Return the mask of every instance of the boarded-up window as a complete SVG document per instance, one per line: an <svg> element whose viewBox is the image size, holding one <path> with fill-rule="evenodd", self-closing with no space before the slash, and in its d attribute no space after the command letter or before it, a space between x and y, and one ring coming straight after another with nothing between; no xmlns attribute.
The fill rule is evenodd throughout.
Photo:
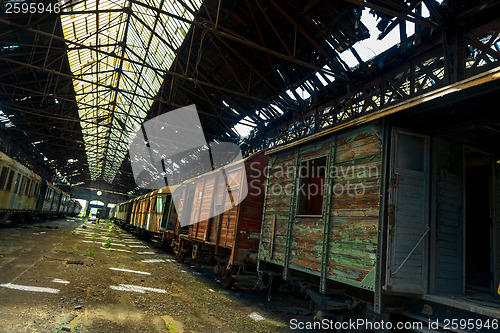
<svg viewBox="0 0 500 333"><path fill-rule="evenodd" d="M6 182L9 169L8 167L3 167L0 176L0 189L3 189Z"/></svg>
<svg viewBox="0 0 500 333"><path fill-rule="evenodd" d="M322 215L323 201L325 193L325 181L327 172L326 157L323 157L315 159L301 162L299 169L299 181L297 207L297 215Z"/></svg>

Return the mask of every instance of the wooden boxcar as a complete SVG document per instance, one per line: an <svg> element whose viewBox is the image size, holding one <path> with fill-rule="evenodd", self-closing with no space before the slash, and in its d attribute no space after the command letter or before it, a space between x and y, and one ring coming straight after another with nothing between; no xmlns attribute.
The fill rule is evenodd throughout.
<svg viewBox="0 0 500 333"><path fill-rule="evenodd" d="M269 168L258 261L259 272L281 276L286 280L300 280L309 286L308 293L317 305L330 310L347 311L354 304L363 304L366 310L357 313L387 314L394 310L417 321L476 319L487 320L500 319L498 307L500 275L500 124L495 98L500 90L499 70L495 69L479 76L421 96L391 108L384 109L301 140L269 151Z"/></svg>
<svg viewBox="0 0 500 333"><path fill-rule="evenodd" d="M227 182L215 182L217 170L186 181L183 186L172 186L149 193L117 205L114 219L119 224L129 228L133 226L138 233L148 232L163 248L172 248L181 262L189 253L194 259L199 251L207 252L216 266L216 271L228 287L232 284L234 275L239 273L240 269L256 272L256 265L265 189L266 168L268 163L268 158L262 151L245 159L244 165L237 163L224 166ZM178 218L178 212L185 211L193 214L191 218L201 221L182 228ZM243 198L243 188L236 186L244 180L245 175L247 182L247 194L240 204L234 205L224 195L226 188L230 188L232 201L236 202ZM211 217L213 211L218 211L225 210L222 214ZM180 200L174 201L172 196L176 196ZM173 202L179 202L176 207Z"/></svg>
<svg viewBox="0 0 500 333"><path fill-rule="evenodd" d="M228 182L217 181L218 175L217 171L202 175L193 180L188 180L185 185L193 182L193 186L182 186L174 194L182 197L183 207L176 207L180 211L186 209L191 212L191 218L200 222L189 225L184 231L178 226L171 227L178 235L174 243L174 251L181 261L188 252L194 259L199 251L208 251L211 259L216 264L215 271L222 279L223 284L229 287L240 270L249 271L256 271L257 256L264 198L266 173L265 168L269 159L262 151L245 159L244 165L237 163L225 166L224 170ZM225 194L228 187L233 202L241 202L234 206ZM213 211L225 211L213 217ZM243 185L245 178L248 182ZM246 197L245 192L245 184L247 190Z"/></svg>
<svg viewBox="0 0 500 333"><path fill-rule="evenodd" d="M176 187L166 187L161 189L154 191L118 204L113 209L111 218L118 224L127 229L150 238L161 247L166 249L171 243L172 237L165 238L167 226L175 223L168 223L172 209L171 195L170 191ZM175 221L175 217L171 218Z"/></svg>
<svg viewBox="0 0 500 333"><path fill-rule="evenodd" d="M377 245L382 150L381 127L373 125L347 131L315 141L270 153L267 193L265 201L259 256L261 271L279 271L285 279L289 279L291 271L303 273L316 277L324 282L329 279L373 291L375 286L375 273Z"/></svg>

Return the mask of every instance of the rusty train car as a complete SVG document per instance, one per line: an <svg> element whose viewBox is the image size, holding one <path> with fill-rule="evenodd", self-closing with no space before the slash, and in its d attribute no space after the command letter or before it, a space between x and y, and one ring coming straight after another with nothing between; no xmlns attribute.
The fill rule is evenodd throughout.
<svg viewBox="0 0 500 333"><path fill-rule="evenodd" d="M234 283L234 277L245 271L255 271L256 267L263 208L266 175L265 170L268 164L268 158L262 151L245 159L245 164L236 163L224 167L224 171L227 177L227 182L217 181L217 172L208 173L186 183L194 182L191 192L189 186L184 187L184 193L179 193L183 198L183 203L189 203L189 207L184 205L183 209L189 209L196 214L195 219L201 222L190 224L174 241L174 251L181 260L187 253L191 253L192 258L196 257L199 251L208 252L211 260L215 265L215 271L224 286L229 287ZM210 213L215 209L223 212L215 217ZM226 196L226 188L230 188L230 197ZM239 202L236 206L233 202Z"/></svg>
<svg viewBox="0 0 500 333"><path fill-rule="evenodd" d="M182 186L167 187L138 197L117 205L114 214L114 219L120 224L139 233L146 234L163 247L171 247L180 262L189 254L193 259L201 252L208 255L215 268L215 272L220 276L222 284L228 287L234 282L234 278L244 272L252 271L256 273L257 253L260 240L260 232L265 189L266 168L268 164L268 157L261 151L245 159L243 164L235 163L224 166L227 182L216 182L219 170L215 170L184 182ZM183 212L190 213L190 218L200 222L181 227L178 216ZM245 183L246 193L237 185L243 182L245 176L249 185ZM224 194L230 187L231 201ZM175 206L173 196L177 196L180 205ZM214 217L212 211L223 211Z"/></svg>

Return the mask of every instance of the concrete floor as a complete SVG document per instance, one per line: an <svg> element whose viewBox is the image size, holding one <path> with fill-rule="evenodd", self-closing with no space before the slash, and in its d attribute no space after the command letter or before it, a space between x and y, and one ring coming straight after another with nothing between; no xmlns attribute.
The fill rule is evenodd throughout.
<svg viewBox="0 0 500 333"><path fill-rule="evenodd" d="M173 255L157 251L153 245L134 236L109 223L94 224L76 219L60 219L52 221L37 222L12 228L0 228L0 332L154 332L289 332L288 325L290 318L312 319L308 313L306 301L278 292L268 303L266 291L256 291L252 289L255 280L241 282L232 290L223 290L215 280L211 268L195 261L182 264L175 262Z"/></svg>

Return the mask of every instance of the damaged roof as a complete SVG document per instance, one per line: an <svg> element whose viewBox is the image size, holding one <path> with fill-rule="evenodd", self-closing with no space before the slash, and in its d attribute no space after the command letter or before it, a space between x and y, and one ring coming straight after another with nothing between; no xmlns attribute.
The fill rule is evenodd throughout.
<svg viewBox="0 0 500 333"><path fill-rule="evenodd" d="M250 0L238 1L153 0L75 1L59 1L60 13L6 13L5 3L0 16L0 55L1 71L0 108L3 113L4 131L15 136L20 144L33 146L60 181L74 187L97 187L129 192L137 189L133 180L128 153L128 142L144 121L179 107L196 104L206 140L237 142L248 152L269 146L269 138L295 132L291 140L334 124L317 126L303 121L312 111L335 116L335 122L351 119L355 113L341 117L331 102L346 94L362 90L363 85L434 47L444 31L470 31L499 17L498 1L456 1L448 3L434 0L414 1L383 0L309 1ZM490 67L497 62L498 36L494 25L484 37L491 53L481 61ZM362 53L372 46L362 43L377 38L391 42L387 51ZM445 77L436 64L433 81L438 82ZM369 18L375 20L376 27L367 26ZM427 79L421 82L432 88L433 83ZM365 107L361 113L371 110Z"/></svg>

